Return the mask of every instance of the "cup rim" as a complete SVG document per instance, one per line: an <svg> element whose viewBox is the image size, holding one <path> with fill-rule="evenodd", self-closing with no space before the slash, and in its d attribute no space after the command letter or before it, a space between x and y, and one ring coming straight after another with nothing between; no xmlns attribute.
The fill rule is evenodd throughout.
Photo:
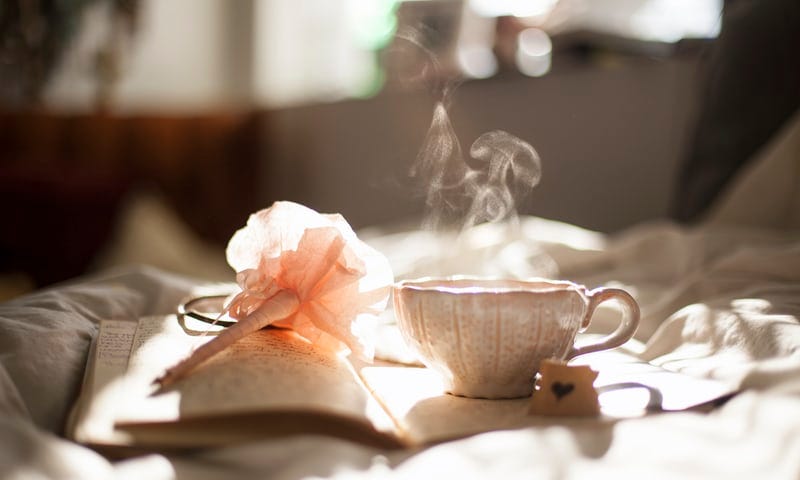
<svg viewBox="0 0 800 480"><path fill-rule="evenodd" d="M533 277L522 279L465 275L454 275L452 276L429 276L398 281L393 286L393 290L398 291L404 290L440 292L444 293L459 294L498 293L519 292L548 292L569 290L582 292L586 292L586 287L567 280L559 280L540 277Z"/></svg>

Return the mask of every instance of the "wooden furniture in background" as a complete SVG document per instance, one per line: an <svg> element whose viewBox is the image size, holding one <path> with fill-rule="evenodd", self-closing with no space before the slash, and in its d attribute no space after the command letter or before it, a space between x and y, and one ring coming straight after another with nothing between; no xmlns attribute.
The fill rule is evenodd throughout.
<svg viewBox="0 0 800 480"><path fill-rule="evenodd" d="M38 286L69 278L82 273L110 237L119 208L127 194L142 187L157 190L201 238L222 245L256 207L257 169L260 147L259 116L251 113L192 116L152 116L64 115L37 112L33 113L0 113L0 249L0 272L23 272L29 274Z"/></svg>

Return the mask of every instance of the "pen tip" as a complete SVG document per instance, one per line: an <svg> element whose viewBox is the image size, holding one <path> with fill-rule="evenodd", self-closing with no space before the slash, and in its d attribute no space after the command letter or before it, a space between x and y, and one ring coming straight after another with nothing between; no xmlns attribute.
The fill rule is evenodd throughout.
<svg viewBox="0 0 800 480"><path fill-rule="evenodd" d="M158 394L163 392L170 386L174 383L174 378L169 375L169 371L153 380L151 386L155 387L154 394Z"/></svg>

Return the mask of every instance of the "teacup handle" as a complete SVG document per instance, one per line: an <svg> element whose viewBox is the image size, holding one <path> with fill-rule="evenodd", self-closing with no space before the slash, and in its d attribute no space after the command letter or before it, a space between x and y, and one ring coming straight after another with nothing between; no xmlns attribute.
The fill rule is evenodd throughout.
<svg viewBox="0 0 800 480"><path fill-rule="evenodd" d="M619 300L623 308L621 323L615 331L593 343L577 347L573 346L566 358L567 360L583 354L609 349L622 345L633 336L639 324L640 318L640 309L634 298L624 290L613 288L605 288L601 287L586 293L589 300L588 308L582 323L582 328L587 328L596 309L603 302L614 299Z"/></svg>

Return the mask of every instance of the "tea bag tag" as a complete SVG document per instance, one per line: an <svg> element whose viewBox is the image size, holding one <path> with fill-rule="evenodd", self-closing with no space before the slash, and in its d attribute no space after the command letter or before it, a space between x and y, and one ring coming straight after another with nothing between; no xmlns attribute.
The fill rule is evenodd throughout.
<svg viewBox="0 0 800 480"><path fill-rule="evenodd" d="M593 385L598 373L586 365L571 366L562 361L550 360L544 360L540 367L540 377L538 383L539 388L534 391L529 410L530 414L554 416L587 416L598 415L600 411L597 393Z"/></svg>

